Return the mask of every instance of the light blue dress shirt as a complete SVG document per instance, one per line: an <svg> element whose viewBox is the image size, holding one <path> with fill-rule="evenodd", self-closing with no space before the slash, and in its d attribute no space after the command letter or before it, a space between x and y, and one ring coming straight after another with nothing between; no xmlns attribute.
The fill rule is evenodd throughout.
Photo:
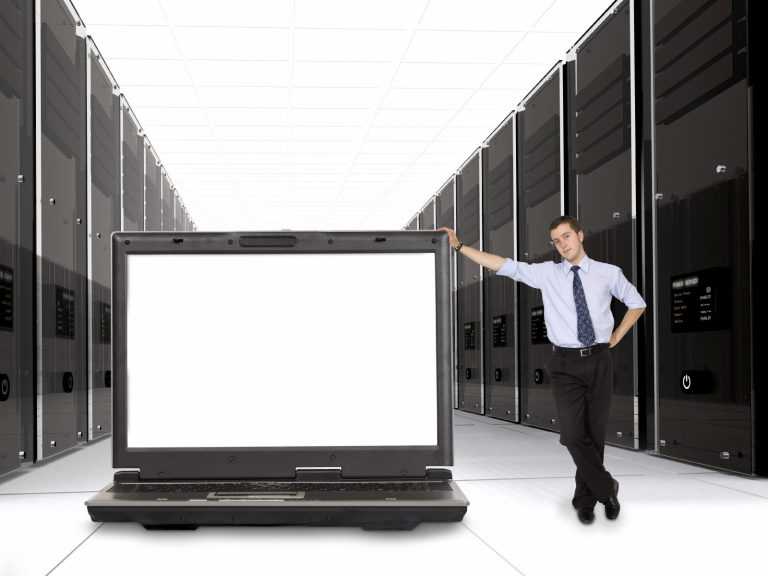
<svg viewBox="0 0 768 576"><path fill-rule="evenodd" d="M572 264L564 260L560 263L550 262L531 264L507 259L497 273L515 280L542 291L544 307L544 317L548 338L555 346L567 348L583 348L577 337L577 317L573 291L573 279ZM629 308L645 308L646 304L634 286L628 281L619 267L613 265L592 260L586 254L579 263L579 275L582 282L596 337L596 343L608 343L614 328L614 319L610 309L612 297L616 297Z"/></svg>

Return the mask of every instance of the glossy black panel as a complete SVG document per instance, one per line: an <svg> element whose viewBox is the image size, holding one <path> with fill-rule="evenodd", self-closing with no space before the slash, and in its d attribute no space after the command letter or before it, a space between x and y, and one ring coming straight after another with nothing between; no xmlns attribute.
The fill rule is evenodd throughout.
<svg viewBox="0 0 768 576"><path fill-rule="evenodd" d="M568 127L569 161L568 211L579 219L585 236L584 247L589 257L619 266L630 281L637 284L635 221L632 216L632 165L631 140L632 134L630 64L630 2L623 2L581 42L567 68L569 123ZM630 333L614 351L614 393L606 441L631 448L638 447L636 405L637 376L635 366L637 356L633 337ZM626 306L614 299L612 309L617 327L626 312Z"/></svg>
<svg viewBox="0 0 768 576"><path fill-rule="evenodd" d="M426 205L419 214L419 230L435 230L435 201L433 197Z"/></svg>
<svg viewBox="0 0 768 576"><path fill-rule="evenodd" d="M137 231L144 230L144 138L139 133L139 129L127 107L123 107L122 112L122 178L123 194L122 229L128 231Z"/></svg>
<svg viewBox="0 0 768 576"><path fill-rule="evenodd" d="M485 403L487 415L511 421L519 421L518 405L517 350L517 291L516 282L486 270L484 278L485 287L484 314ZM514 257L516 248L514 212L514 148L515 126L511 118L489 141L483 157L483 223L484 251L506 257Z"/></svg>
<svg viewBox="0 0 768 576"><path fill-rule="evenodd" d="M718 0L704 3L656 2L654 27L657 196L657 315L660 454L740 472L752 473L757 465L753 457L754 418L765 417L753 405L751 293L752 295L749 169L749 124L746 70L746 2Z"/></svg>
<svg viewBox="0 0 768 576"><path fill-rule="evenodd" d="M482 414L484 410L482 391L483 374L482 369L482 346L483 328L481 302L482 295L481 268L468 259L460 256L457 260L457 327L458 407L463 410ZM478 152L462 168L456 177L456 203L457 235L465 245L480 249L481 245L480 212L480 153Z"/></svg>
<svg viewBox="0 0 768 576"><path fill-rule="evenodd" d="M40 329L38 389L42 411L40 423L42 452L37 457L50 456L86 440L88 431L87 308L87 228L86 127L86 41L76 34L76 23L67 6L56 0L41 3L40 44L40 79L41 136L39 161L41 199L37 224L38 228L39 282L41 286L38 319Z"/></svg>
<svg viewBox="0 0 768 576"><path fill-rule="evenodd" d="M0 474L19 467L21 452L27 462L34 457L34 319L34 142L32 138L34 113L33 58L33 7L21 0L2 3L0 10L0 134L0 245Z"/></svg>
<svg viewBox="0 0 768 576"><path fill-rule="evenodd" d="M160 198L161 190L162 170L158 158L151 146L145 145L144 149L145 163L145 173L144 180L145 184L144 199L145 221L144 219L145 230L152 231L156 231L161 229L161 202Z"/></svg>
<svg viewBox="0 0 768 576"><path fill-rule="evenodd" d="M111 265L110 234L120 227L120 108L119 99L113 92L113 84L94 53L91 53L90 108L90 135L91 141L90 170L91 180L90 195L90 258L89 293L90 328L89 345L89 385L91 412L89 431L89 438L93 439L111 432Z"/></svg>
<svg viewBox="0 0 768 576"><path fill-rule="evenodd" d="M525 102L524 110L517 114L518 220L518 260L534 263L560 259L549 242L549 225L553 219L561 215L561 140L560 117L561 91L559 68ZM545 328L543 324L543 304L541 292L519 283L519 345L521 412L521 423L554 430L558 430L556 413L546 366L552 354L551 344L545 338Z"/></svg>

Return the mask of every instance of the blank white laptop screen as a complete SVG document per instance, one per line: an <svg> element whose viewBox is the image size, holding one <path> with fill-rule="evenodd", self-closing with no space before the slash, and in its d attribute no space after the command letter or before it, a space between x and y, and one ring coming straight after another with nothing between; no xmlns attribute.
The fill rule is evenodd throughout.
<svg viewBox="0 0 768 576"><path fill-rule="evenodd" d="M127 448L198 447L437 446L437 390L435 256L431 253L326 254L131 254L127 255L126 345Z"/></svg>

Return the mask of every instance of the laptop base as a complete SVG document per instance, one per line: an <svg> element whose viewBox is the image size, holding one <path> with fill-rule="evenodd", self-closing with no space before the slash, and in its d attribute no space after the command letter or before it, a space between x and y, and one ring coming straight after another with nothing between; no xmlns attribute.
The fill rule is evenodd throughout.
<svg viewBox="0 0 768 576"><path fill-rule="evenodd" d="M195 529L201 526L269 526L292 525L317 526L354 526L369 530L411 530L422 522L461 522L466 512L466 506L448 507L419 507L398 509L387 506L379 508L336 507L332 510L320 507L291 510L279 507L260 507L251 511L238 507L197 508L188 506L170 507L143 507L139 506L121 507L89 507L90 518L96 522L137 522L149 530L184 530Z"/></svg>

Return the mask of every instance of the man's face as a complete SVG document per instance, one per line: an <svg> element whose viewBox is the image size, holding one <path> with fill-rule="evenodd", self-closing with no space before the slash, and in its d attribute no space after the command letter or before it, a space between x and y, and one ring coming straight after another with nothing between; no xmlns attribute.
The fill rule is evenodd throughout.
<svg viewBox="0 0 768 576"><path fill-rule="evenodd" d="M580 260L584 253L582 244L583 240L583 232L576 233L569 224L563 223L549 233L553 244L563 258L569 262L574 262Z"/></svg>

